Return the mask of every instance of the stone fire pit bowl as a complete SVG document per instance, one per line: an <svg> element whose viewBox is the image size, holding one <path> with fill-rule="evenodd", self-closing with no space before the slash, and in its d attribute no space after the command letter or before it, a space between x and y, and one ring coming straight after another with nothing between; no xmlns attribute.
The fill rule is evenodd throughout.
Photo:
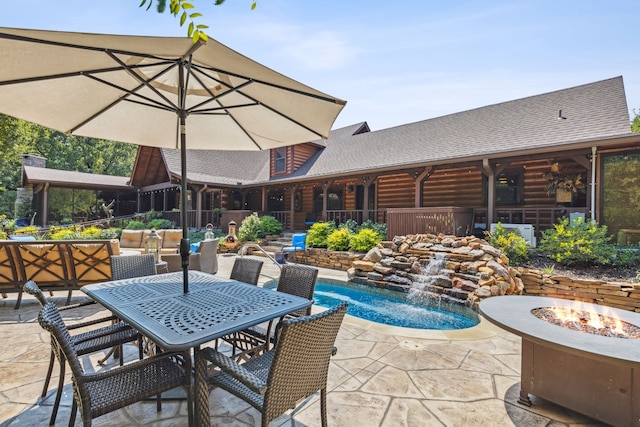
<svg viewBox="0 0 640 427"><path fill-rule="evenodd" d="M497 296L482 301L479 306L480 313L492 323L522 338L521 383L519 403L530 406L529 393L607 423L615 425L640 425L640 340L593 335L546 322L530 312L535 308L558 307L594 312L604 316L616 315L621 320L640 327L640 313L587 303L580 303L579 307L571 300L531 296Z"/></svg>

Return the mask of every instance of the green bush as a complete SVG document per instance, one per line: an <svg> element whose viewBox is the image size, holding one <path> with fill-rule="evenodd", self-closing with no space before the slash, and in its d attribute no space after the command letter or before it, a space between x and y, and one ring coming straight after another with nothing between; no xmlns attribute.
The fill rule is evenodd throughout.
<svg viewBox="0 0 640 427"><path fill-rule="evenodd" d="M124 228L126 229L133 230L143 230L147 228L145 222L133 220L128 222Z"/></svg>
<svg viewBox="0 0 640 427"><path fill-rule="evenodd" d="M357 252L367 252L378 244L382 240L382 236L380 235L374 230L370 228L361 228L359 232L351 238L351 250Z"/></svg>
<svg viewBox="0 0 640 427"><path fill-rule="evenodd" d="M358 232L359 227L357 221L356 221L352 219L349 219L344 222L346 223L341 223L338 228L347 228L350 232L354 234Z"/></svg>
<svg viewBox="0 0 640 427"><path fill-rule="evenodd" d="M330 233L336 229L334 222L330 221L328 222L319 222L315 223L309 228L307 236L306 243L307 247L322 248L327 248L327 239Z"/></svg>
<svg viewBox="0 0 640 427"><path fill-rule="evenodd" d="M612 238L607 236L607 227L599 225L591 219L585 221L580 217L571 226L568 219L564 218L551 229L543 231L541 240L538 250L560 264L568 265L593 263L602 264L609 264L612 260L610 255L615 253L614 248L607 242Z"/></svg>
<svg viewBox="0 0 640 427"><path fill-rule="evenodd" d="M103 229L93 226L80 230L75 227L67 227L56 229L49 233L47 238L53 240L109 240L118 238L118 229L113 228Z"/></svg>
<svg viewBox="0 0 640 427"><path fill-rule="evenodd" d="M274 216L265 215L260 218L260 229L258 237L263 238L269 235L277 235L283 232L283 226Z"/></svg>
<svg viewBox="0 0 640 427"><path fill-rule="evenodd" d="M526 240L516 231L506 231L499 221L494 232L489 231L485 232L486 237L489 244L501 250L509 259L511 265L521 265L526 263L529 259L529 248Z"/></svg>
<svg viewBox="0 0 640 427"><path fill-rule="evenodd" d="M358 232L363 229L371 229L379 235L381 239L385 239L387 235L387 223L376 223L371 220L366 220L368 221L363 222L359 228L358 227Z"/></svg>
<svg viewBox="0 0 640 427"><path fill-rule="evenodd" d="M146 228L159 230L160 229L172 229L174 225L172 221L166 219L158 218L150 221L146 224Z"/></svg>
<svg viewBox="0 0 640 427"><path fill-rule="evenodd" d="M238 236L239 240L243 242L254 241L258 240L261 227L261 221L257 213L254 212L253 214L248 216L244 218L238 230Z"/></svg>
<svg viewBox="0 0 640 427"><path fill-rule="evenodd" d="M350 247L350 240L354 234L346 226L333 230L327 237L327 249L331 250L342 251L347 251Z"/></svg>

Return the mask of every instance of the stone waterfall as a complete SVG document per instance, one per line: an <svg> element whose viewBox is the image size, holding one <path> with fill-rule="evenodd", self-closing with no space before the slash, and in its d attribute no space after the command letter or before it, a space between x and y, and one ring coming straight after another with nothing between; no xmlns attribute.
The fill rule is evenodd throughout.
<svg viewBox="0 0 640 427"><path fill-rule="evenodd" d="M350 280L357 283L404 292L410 292L445 302L465 305L475 308L481 299L495 295L522 294L524 287L516 269L510 266L508 258L498 249L489 245L485 240L473 236L459 237L441 234L415 234L417 235L395 236L391 241L383 241L365 255L363 259L354 261L348 272Z"/></svg>

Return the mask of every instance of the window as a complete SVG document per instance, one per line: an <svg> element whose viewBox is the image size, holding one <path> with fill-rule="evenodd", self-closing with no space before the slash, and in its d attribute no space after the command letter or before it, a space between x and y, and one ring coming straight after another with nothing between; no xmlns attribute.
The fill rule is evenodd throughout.
<svg viewBox="0 0 640 427"><path fill-rule="evenodd" d="M602 157L602 185L601 189L603 197L602 208L602 223L607 226L610 234L614 234L624 228L637 229L640 222L640 151L607 154Z"/></svg>
<svg viewBox="0 0 640 427"><path fill-rule="evenodd" d="M499 174L496 178L496 186L495 190L496 204L504 205L519 204L523 202L523 178L522 173L518 171L519 172L507 172Z"/></svg>
<svg viewBox="0 0 640 427"><path fill-rule="evenodd" d="M286 173L286 161L287 147L282 147L274 149L274 173Z"/></svg>

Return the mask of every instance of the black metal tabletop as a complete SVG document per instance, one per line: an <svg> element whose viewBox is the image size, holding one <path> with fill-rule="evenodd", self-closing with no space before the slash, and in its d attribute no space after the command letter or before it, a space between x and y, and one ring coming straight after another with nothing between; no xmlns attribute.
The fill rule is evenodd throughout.
<svg viewBox="0 0 640 427"><path fill-rule="evenodd" d="M180 351L190 349L215 339L311 305L312 301L306 299L197 271L189 271L189 293L183 293L183 273L179 272L86 285L81 288L85 293L134 327L166 351Z"/></svg>

